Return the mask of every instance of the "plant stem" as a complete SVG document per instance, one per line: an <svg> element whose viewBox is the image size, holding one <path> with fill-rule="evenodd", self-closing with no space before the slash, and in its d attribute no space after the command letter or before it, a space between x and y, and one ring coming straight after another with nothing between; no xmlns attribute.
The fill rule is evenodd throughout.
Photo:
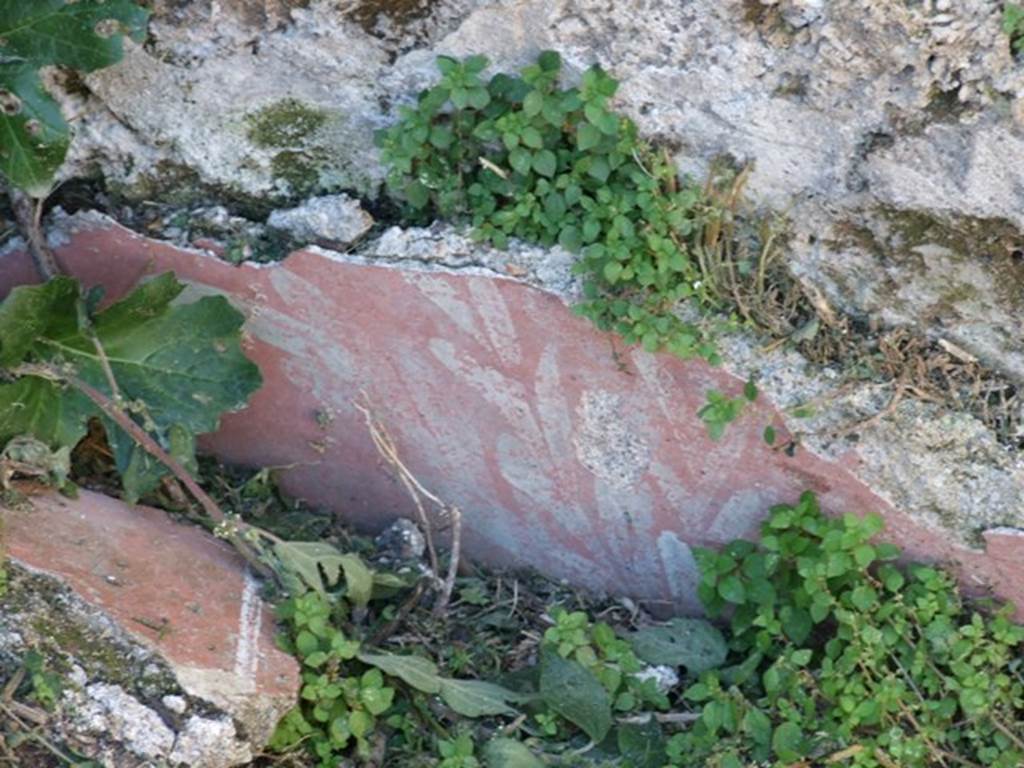
<svg viewBox="0 0 1024 768"><path fill-rule="evenodd" d="M140 447L167 467L197 501L211 519L219 523L228 523L228 518L213 499L203 490L187 470L124 412L110 397L73 375L51 365L37 364L23 364L12 370L15 375L29 375L65 383L86 397L130 436ZM240 530L226 537L242 556L257 572L266 577L273 578L274 573L260 558L249 542L243 538L245 532L250 527L239 522Z"/></svg>
<svg viewBox="0 0 1024 768"><path fill-rule="evenodd" d="M29 252L41 277L46 281L64 272L60 267L42 232L41 224L42 200L35 200L21 190L9 185L8 194L18 226L26 240Z"/></svg>

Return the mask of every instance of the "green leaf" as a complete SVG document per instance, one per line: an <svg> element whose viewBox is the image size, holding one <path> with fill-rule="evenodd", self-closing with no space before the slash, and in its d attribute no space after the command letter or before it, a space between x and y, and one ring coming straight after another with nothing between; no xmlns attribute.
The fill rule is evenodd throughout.
<svg viewBox="0 0 1024 768"><path fill-rule="evenodd" d="M160 480L167 472L166 467L145 451L135 449L134 445L126 441L120 447L120 451L126 452L128 465L121 473L121 480L126 499L133 503L158 484ZM198 464L195 453L196 447L195 435L178 423L168 427L165 447L168 453L193 476L198 473Z"/></svg>
<svg viewBox="0 0 1024 768"><path fill-rule="evenodd" d="M527 117L533 117L540 113L543 107L544 97L541 92L536 90L529 93L524 100L523 105L523 110Z"/></svg>
<svg viewBox="0 0 1024 768"><path fill-rule="evenodd" d="M9 368L25 360L38 338L55 335L63 335L76 328L77 322L69 312L78 297L79 291L77 282L67 277L58 277L41 285L21 286L14 288L0 306L0 366Z"/></svg>
<svg viewBox="0 0 1024 768"><path fill-rule="evenodd" d="M509 152L509 163L515 171L524 175L529 174L533 160L532 153L521 147L517 147Z"/></svg>
<svg viewBox="0 0 1024 768"><path fill-rule="evenodd" d="M523 130L522 134L520 136L522 143L526 146L535 149L540 149L543 145L543 138L539 131L531 126Z"/></svg>
<svg viewBox="0 0 1024 768"><path fill-rule="evenodd" d="M604 277L609 283L614 284L622 274L623 268L621 264L615 261L610 261L605 264L603 271Z"/></svg>
<svg viewBox="0 0 1024 768"><path fill-rule="evenodd" d="M185 288L168 272L137 287L132 293L95 316L92 324L124 400L145 404L145 414L135 416L158 442L189 466L194 466L193 436L216 430L221 414L241 408L262 382L258 369L242 354L240 328L245 318L222 297L205 297L191 303L174 302ZM94 342L80 324L77 309L78 283L62 276L42 285L17 287L0 306L0 361L5 368L24 362L59 364L81 381L110 396L110 386ZM0 444L19 434L30 434L53 447L73 447L85 435L89 416L102 417L119 471L131 474L128 494L136 496L151 489L166 472L147 457L138 457L142 449L85 396L41 377L25 376L12 383L0 385Z"/></svg>
<svg viewBox="0 0 1024 768"><path fill-rule="evenodd" d="M552 711L581 728L593 742L602 742L611 727L611 700L605 688L585 667L570 659L563 659L556 651L544 647L541 654L540 685L541 698Z"/></svg>
<svg viewBox="0 0 1024 768"><path fill-rule="evenodd" d="M737 575L733 574L722 579L718 585L718 592L721 597L729 602L736 604L741 604L745 602L746 598L746 591L740 578Z"/></svg>
<svg viewBox="0 0 1024 768"><path fill-rule="evenodd" d="M561 58L558 52L551 50L545 50L538 56L538 64L543 71L550 72L555 72L559 70L561 66Z"/></svg>
<svg viewBox="0 0 1024 768"><path fill-rule="evenodd" d="M464 716L474 718L493 715L514 714L515 710L509 706L509 702L520 700L520 695L501 686L484 681L443 678L440 685L440 697L456 712Z"/></svg>
<svg viewBox="0 0 1024 768"><path fill-rule="evenodd" d="M390 708L392 704L395 692L393 688L385 687L369 687L361 690L360 695L360 699L371 714L376 715L382 714Z"/></svg>
<svg viewBox="0 0 1024 768"><path fill-rule="evenodd" d="M806 747L802 731L799 726L791 722L786 722L779 725L775 730L772 737L772 748L777 758L781 761L787 763L798 761L804 756Z"/></svg>
<svg viewBox="0 0 1024 768"><path fill-rule="evenodd" d="M430 197L429 189L425 185L418 181L411 181L405 188L405 196L411 206L418 209L423 208L429 203Z"/></svg>
<svg viewBox="0 0 1024 768"><path fill-rule="evenodd" d="M365 607L371 598L374 584L374 576L372 571L367 567L359 556L354 554L343 554L339 559L341 567L344 573L347 588L346 597L355 605L359 607Z"/></svg>
<svg viewBox="0 0 1024 768"><path fill-rule="evenodd" d="M763 438L765 442L769 445L774 445L776 438L776 430L770 425L765 427L763 434Z"/></svg>
<svg viewBox="0 0 1024 768"><path fill-rule="evenodd" d="M785 634L796 644L801 644L809 637L813 624L809 612L803 609L790 606L785 606L780 613L780 616Z"/></svg>
<svg viewBox="0 0 1024 768"><path fill-rule="evenodd" d="M302 630L297 636L295 642L295 648L302 657L307 657L316 652L319 648L320 641L317 637L307 630Z"/></svg>
<svg viewBox="0 0 1024 768"><path fill-rule="evenodd" d="M483 747L482 754L487 768L544 768L544 764L522 743L510 738L494 737Z"/></svg>
<svg viewBox="0 0 1024 768"><path fill-rule="evenodd" d="M573 225L564 226L559 235L559 244L568 251L575 253L579 251L582 246L582 241L579 229Z"/></svg>
<svg viewBox="0 0 1024 768"><path fill-rule="evenodd" d="M436 125L431 128L429 140L432 145L439 149L446 149L451 146L454 136L452 130L446 126Z"/></svg>
<svg viewBox="0 0 1024 768"><path fill-rule="evenodd" d="M532 166L537 173L543 176L550 178L554 176L557 168L557 159L554 153L550 150L545 149L537 152L533 155Z"/></svg>
<svg viewBox="0 0 1024 768"><path fill-rule="evenodd" d="M55 173L62 163L69 144L68 127L56 102L44 89L38 73L44 66L58 66L89 72L117 63L123 55L122 35L126 33L141 42L145 36L148 12L129 0L34 0L30 2L0 1L0 92L4 92L0 113L0 171L15 185L35 196L44 196L49 190Z"/></svg>
<svg viewBox="0 0 1024 768"><path fill-rule="evenodd" d="M637 656L648 663L657 665L684 666L690 674L695 676L721 665L727 656L727 645L719 630L708 622L700 619L676 618L662 626L644 628L632 634L629 639Z"/></svg>
<svg viewBox="0 0 1024 768"><path fill-rule="evenodd" d="M646 724L622 724L617 729L617 745L624 764L634 768L662 768L665 764L665 744L661 728L655 719L651 718Z"/></svg>
<svg viewBox="0 0 1024 768"><path fill-rule="evenodd" d="M865 544L857 547L854 551L854 558L858 565L864 568L871 564L875 559L875 549L870 545Z"/></svg>
<svg viewBox="0 0 1024 768"><path fill-rule="evenodd" d="M744 397L750 402L756 401L758 394L758 389L752 378L744 384Z"/></svg>
<svg viewBox="0 0 1024 768"><path fill-rule="evenodd" d="M600 156L593 159L590 166L588 174L603 184L607 180L610 173L610 168L606 159Z"/></svg>
<svg viewBox="0 0 1024 768"><path fill-rule="evenodd" d="M343 562L346 557L331 545L325 542L304 542L280 541L274 545L274 553L286 571L298 577L304 586L315 590L321 594L326 594L327 589L337 584L343 567Z"/></svg>
<svg viewBox="0 0 1024 768"><path fill-rule="evenodd" d="M577 150L585 152L597 146L602 141L602 134L597 128L588 123L580 123L577 129Z"/></svg>
<svg viewBox="0 0 1024 768"><path fill-rule="evenodd" d="M386 674L400 679L412 687L420 691L431 694L436 694L441 691L442 683L437 667L432 661L420 657L394 654L377 654L363 651L356 656L362 662L375 666Z"/></svg>
<svg viewBox="0 0 1024 768"><path fill-rule="evenodd" d="M743 719L742 724L744 731L750 735L754 742L765 747L771 742L772 736L772 728L770 718L760 710L755 708L752 708L748 710Z"/></svg>
<svg viewBox="0 0 1024 768"><path fill-rule="evenodd" d="M349 713L348 722L348 726L351 734L357 738L361 738L367 734L372 728L373 724L373 717L368 713L361 710L356 710Z"/></svg>

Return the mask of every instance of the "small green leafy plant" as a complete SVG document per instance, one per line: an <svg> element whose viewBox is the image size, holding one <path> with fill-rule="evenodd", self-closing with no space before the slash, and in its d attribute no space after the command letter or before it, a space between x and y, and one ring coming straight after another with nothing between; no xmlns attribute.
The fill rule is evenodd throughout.
<svg viewBox="0 0 1024 768"><path fill-rule="evenodd" d="M414 220L440 216L470 221L475 236L503 248L512 237L549 246L557 243L579 256L576 271L584 276L585 300L577 309L601 328L618 332L629 343L640 343L647 351L668 350L682 357L701 356L717 362L714 345L696 325L680 319L674 311L681 301L692 301L705 310L717 301L702 287L699 238L704 222L717 216L699 187L679 181L670 159L640 139L635 124L610 109L618 83L597 65L584 73L579 87L560 88L561 58L548 50L517 76L498 74L485 81L486 58L474 55L462 61L440 56L441 82L420 94L416 105L400 108L400 121L377 136L384 160L390 167L388 187Z"/></svg>
<svg viewBox="0 0 1024 768"><path fill-rule="evenodd" d="M30 650L23 659L23 665L29 688L28 698L38 703L47 709L54 709L64 689L64 679L49 668L43 655L35 650Z"/></svg>
<svg viewBox="0 0 1024 768"><path fill-rule="evenodd" d="M442 759L438 764L438 768L479 768L480 763L475 756L475 746L471 735L464 732L450 740L440 740L438 744L438 751Z"/></svg>
<svg viewBox="0 0 1024 768"><path fill-rule="evenodd" d="M556 624L545 632L543 645L555 650L563 659L572 659L592 674L601 684L611 699L613 709L622 712L632 711L645 704L658 709L666 709L669 704L667 697L658 690L654 680L636 676L646 667L635 654L629 641L617 636L613 628L604 622L591 623L586 614L580 611L569 612L559 606L550 611Z"/></svg>
<svg viewBox="0 0 1024 768"><path fill-rule="evenodd" d="M714 440L718 440L722 437L727 426L740 417L748 404L757 400L758 392L756 385L752 379L746 383L742 397L730 398L716 390L708 390L706 394L707 404L698 411L698 416L705 424L709 437Z"/></svg>
<svg viewBox="0 0 1024 768"><path fill-rule="evenodd" d="M11 1L0 3L0 171L10 182L38 198L49 193L55 173L63 162L70 142L69 129L57 103L46 91L39 76L39 69L49 66L65 67L83 72L89 72L115 64L122 56L123 36L128 35L140 42L145 37L148 11L129 0L37 0L23 2Z"/></svg>
<svg viewBox="0 0 1024 768"><path fill-rule="evenodd" d="M1017 3L1009 2L1003 6L1002 26L1003 32L1008 36L1013 53L1019 55L1024 53L1024 6Z"/></svg>
<svg viewBox="0 0 1024 768"><path fill-rule="evenodd" d="M316 757L323 768L333 768L341 757L350 754L362 759L368 758L372 748L370 740L384 718L390 731L402 729L404 717L400 716L424 696L436 696L454 713L468 719L514 713L513 705L521 696L493 683L444 677L435 663L426 658L366 650L350 615L352 608L366 605L360 593L360 578L364 572L378 584L393 586L393 582L363 565L345 570L348 591L308 588L281 603L277 611L287 630L281 639L282 646L298 658L302 666L301 702L281 720L270 746L277 751L305 750ZM471 739L467 750L462 736L451 742L440 742L439 748L450 766L475 766ZM325 586L335 586L333 579Z"/></svg>
<svg viewBox="0 0 1024 768"><path fill-rule="evenodd" d="M921 564L902 569L893 562L900 552L895 546L874 542L883 525L877 516L828 518L820 513L814 496L808 493L794 506L776 506L764 526L760 545L738 540L719 552L701 550L697 554L702 576L699 594L710 614L729 616L731 665L707 672L685 691L685 698L701 709L695 726L669 740L668 754L672 765L689 766L701 759L724 768L739 768L757 760L780 766L819 760L866 768L922 768L945 765L1019 766L1024 760L1024 735L1020 728L1024 707L1021 649L1024 629L1010 622L1008 607L989 613L969 609L958 596L951 576Z"/></svg>

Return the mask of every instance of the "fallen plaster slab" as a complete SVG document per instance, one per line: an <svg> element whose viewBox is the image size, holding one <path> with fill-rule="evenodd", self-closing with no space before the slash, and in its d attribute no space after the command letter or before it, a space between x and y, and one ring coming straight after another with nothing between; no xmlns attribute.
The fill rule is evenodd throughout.
<svg viewBox="0 0 1024 768"><path fill-rule="evenodd" d="M853 449L787 456L765 444L761 431L771 422L786 440L783 416L763 398L718 442L710 441L695 414L711 387L735 397L744 380L704 363L613 347L612 340L572 314L561 298L475 264L459 270L422 262L391 264L315 250L298 251L279 264L232 266L208 255L144 238L96 215L74 218L58 255L87 285L103 284L114 297L145 276L171 269L201 291L225 291L248 316L248 352L262 370L265 382L246 411L224 417L222 429L204 444L228 462L280 466L283 489L374 530L409 512L409 500L383 469L351 400L364 391L394 435L406 463L425 485L464 510L466 551L493 564L529 565L584 586L628 594L666 610L695 610L697 573L690 546L711 545L754 533L769 507L811 488L829 511L882 512L889 536L914 558L949 562L972 589L990 588L1024 606L1024 538L996 531L987 532L988 554L921 515L894 508L857 476L864 461ZM28 258L13 250L0 260L0 287L35 280Z"/></svg>
<svg viewBox="0 0 1024 768"><path fill-rule="evenodd" d="M18 570L0 604L0 658L17 658L33 647L73 670L68 676L75 684L65 692L58 730L105 765L124 767L142 758L195 768L221 768L248 763L268 741L280 717L295 704L299 683L296 660L276 647L274 618L259 597L259 583L231 547L194 526L175 522L162 510L130 506L106 496L82 490L75 501L53 494L32 497L23 507L2 510L2 550Z"/></svg>

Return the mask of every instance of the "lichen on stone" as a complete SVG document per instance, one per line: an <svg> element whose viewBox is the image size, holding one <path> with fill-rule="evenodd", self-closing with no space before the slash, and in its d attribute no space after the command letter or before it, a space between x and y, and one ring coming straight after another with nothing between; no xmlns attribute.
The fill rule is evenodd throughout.
<svg viewBox="0 0 1024 768"><path fill-rule="evenodd" d="M311 107L295 99L287 98L264 107L246 117L248 128L247 137L257 146L269 149L292 147L308 139L328 121L328 115L322 110Z"/></svg>

